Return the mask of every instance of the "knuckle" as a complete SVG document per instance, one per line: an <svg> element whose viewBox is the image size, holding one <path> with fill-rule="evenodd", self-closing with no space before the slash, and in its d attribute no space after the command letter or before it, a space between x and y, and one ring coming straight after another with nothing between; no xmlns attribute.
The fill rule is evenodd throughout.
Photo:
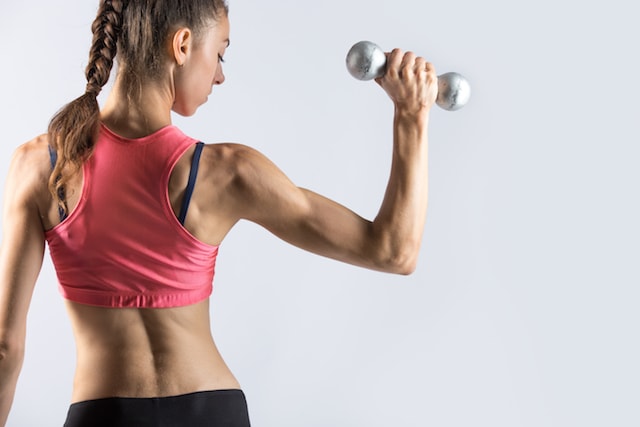
<svg viewBox="0 0 640 427"><path fill-rule="evenodd" d="M405 59L409 61L415 61L416 55L414 52L410 51L409 51L405 53Z"/></svg>

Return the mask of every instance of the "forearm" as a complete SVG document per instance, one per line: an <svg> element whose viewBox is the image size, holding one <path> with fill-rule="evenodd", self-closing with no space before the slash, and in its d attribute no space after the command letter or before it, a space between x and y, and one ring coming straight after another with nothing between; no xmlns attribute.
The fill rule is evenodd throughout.
<svg viewBox="0 0 640 427"><path fill-rule="evenodd" d="M17 382L23 359L21 354L4 353L0 358L0 426L4 426L6 423L14 397Z"/></svg>
<svg viewBox="0 0 640 427"><path fill-rule="evenodd" d="M393 156L390 176L384 198L379 212L372 224L372 236L377 253L377 257L384 268L395 272L407 274L414 271L425 223L428 200L428 110L410 111L397 107L395 111L394 126Z"/></svg>

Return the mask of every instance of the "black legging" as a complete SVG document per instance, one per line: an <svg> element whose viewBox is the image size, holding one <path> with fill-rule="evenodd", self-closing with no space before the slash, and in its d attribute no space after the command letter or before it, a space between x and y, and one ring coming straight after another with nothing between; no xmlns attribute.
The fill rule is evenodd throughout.
<svg viewBox="0 0 640 427"><path fill-rule="evenodd" d="M153 398L108 398L92 400L75 403L70 406L64 427L246 427L250 426L245 394L240 390L217 390L191 393L177 396Z"/></svg>

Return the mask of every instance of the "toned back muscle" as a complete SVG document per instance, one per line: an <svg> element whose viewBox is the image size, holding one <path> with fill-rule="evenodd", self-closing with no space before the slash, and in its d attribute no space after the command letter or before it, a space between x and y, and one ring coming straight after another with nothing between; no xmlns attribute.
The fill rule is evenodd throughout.
<svg viewBox="0 0 640 427"><path fill-rule="evenodd" d="M240 387L218 352L210 332L209 301L204 301L190 306L158 309L114 308L94 307L65 301L77 345L77 364L72 401L78 401L112 396L133 397L169 396L200 390L228 389ZM205 146L200 163L198 178L184 227L201 241L214 245L219 244L236 220L225 212L225 192L233 181L232 168L224 162L229 160L230 149L223 145ZM179 211L187 182L194 149L189 149L176 165L170 179L168 192L174 213ZM44 229L49 229L60 223L57 204L45 188L36 189L37 204L40 210ZM50 169L46 135L33 141L34 173L39 173L41 186L45 186ZM68 210L72 213L80 198L83 182L82 172L78 171L65 187Z"/></svg>

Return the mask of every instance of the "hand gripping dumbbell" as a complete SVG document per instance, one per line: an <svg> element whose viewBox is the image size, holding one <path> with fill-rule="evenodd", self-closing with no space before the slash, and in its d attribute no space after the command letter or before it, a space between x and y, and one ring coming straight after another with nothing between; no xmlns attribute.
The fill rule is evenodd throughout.
<svg viewBox="0 0 640 427"><path fill-rule="evenodd" d="M384 52L379 46L372 42L366 41L362 41L355 44L349 51L346 58L346 63L348 70L353 77L360 80L369 80L385 76L387 59ZM436 101L437 105L446 110L453 111L460 109L467 103L470 97L470 86L467 80L460 73L450 72L438 76L438 93Z"/></svg>

